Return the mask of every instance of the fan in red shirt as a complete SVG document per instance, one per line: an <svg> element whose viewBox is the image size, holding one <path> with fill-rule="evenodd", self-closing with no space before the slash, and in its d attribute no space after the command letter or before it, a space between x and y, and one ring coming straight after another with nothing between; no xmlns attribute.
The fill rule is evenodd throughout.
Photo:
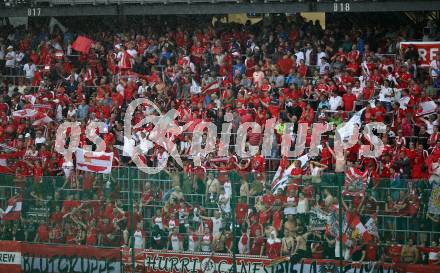
<svg viewBox="0 0 440 273"><path fill-rule="evenodd" d="M255 233L255 234L254 238L251 238L250 255L263 255L264 246L265 244L265 240L263 236L261 236L261 232L258 228Z"/></svg>
<svg viewBox="0 0 440 273"><path fill-rule="evenodd" d="M250 163L251 168L251 172L255 173L256 179L260 181L264 180L266 167L265 166L265 161L264 157L260 154L259 150L256 155L254 155Z"/></svg>
<svg viewBox="0 0 440 273"><path fill-rule="evenodd" d="M235 210L236 220L237 224L242 225L245 221L248 211L249 207L248 207L246 198L245 196L241 196L238 203L236 205Z"/></svg>
<svg viewBox="0 0 440 273"><path fill-rule="evenodd" d="M301 161L297 160L294 162L294 166L291 171L290 175L294 177L290 179L289 180L288 186L287 188L287 192L294 190L295 192L298 191L298 186L301 182L301 178L298 178L298 177L303 175L304 174L304 170L301 167Z"/></svg>
<svg viewBox="0 0 440 273"><path fill-rule="evenodd" d="M45 243L49 242L49 229L47 225L44 221L42 221L37 230L37 237L35 238L35 242L41 242Z"/></svg>
<svg viewBox="0 0 440 273"><path fill-rule="evenodd" d="M377 255L378 257L377 249L378 251L377 241L375 237L373 237L373 239L368 241L365 247L365 256L364 261L377 261Z"/></svg>
<svg viewBox="0 0 440 273"><path fill-rule="evenodd" d="M279 257L281 252L281 240L278 238L275 230L274 230L270 233L270 237L266 240L265 248L265 252L267 256L271 259L273 259Z"/></svg>
<svg viewBox="0 0 440 273"><path fill-rule="evenodd" d="M284 54L284 55L277 63L278 67L279 66L281 73L282 74L286 76L287 75L288 75L294 64L293 60L292 59L288 54Z"/></svg>
<svg viewBox="0 0 440 273"><path fill-rule="evenodd" d="M342 99L344 107L344 111L354 111L355 109L356 95L353 94L351 88L347 88L347 93L342 96Z"/></svg>

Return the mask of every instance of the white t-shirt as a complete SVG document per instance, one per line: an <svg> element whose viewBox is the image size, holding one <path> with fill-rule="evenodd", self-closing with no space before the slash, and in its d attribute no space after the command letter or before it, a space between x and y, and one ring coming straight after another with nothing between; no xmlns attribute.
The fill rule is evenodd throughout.
<svg viewBox="0 0 440 273"><path fill-rule="evenodd" d="M120 83L116 86L116 90L123 96L124 96L124 90L125 90L124 86Z"/></svg>
<svg viewBox="0 0 440 273"><path fill-rule="evenodd" d="M342 106L342 98L339 96L330 96L329 100L330 110L335 111L336 111L338 107Z"/></svg>
<svg viewBox="0 0 440 273"><path fill-rule="evenodd" d="M430 65L431 71L431 76L434 77L440 76L440 61L434 60L432 60Z"/></svg>
<svg viewBox="0 0 440 273"><path fill-rule="evenodd" d="M260 71L255 71L253 74L253 78L254 84L259 85L257 86L261 86L262 83L264 78L264 72Z"/></svg>
<svg viewBox="0 0 440 273"><path fill-rule="evenodd" d="M202 237L201 246L201 251L206 252L210 252L211 250L212 237L209 235L205 235Z"/></svg>
<svg viewBox="0 0 440 273"><path fill-rule="evenodd" d="M127 52L132 58L136 58L138 54L136 50L137 49L128 49Z"/></svg>
<svg viewBox="0 0 440 273"><path fill-rule="evenodd" d="M363 89L360 87L353 87L352 89L352 93L356 95L356 98L359 98L362 93Z"/></svg>
<svg viewBox="0 0 440 273"><path fill-rule="evenodd" d="M307 49L305 55L305 63L306 65L310 65L310 57L313 50L311 49Z"/></svg>
<svg viewBox="0 0 440 273"><path fill-rule="evenodd" d="M144 235L142 231L138 230L136 230L133 235L134 237L134 248L140 249L143 248Z"/></svg>
<svg viewBox="0 0 440 273"><path fill-rule="evenodd" d="M440 257L438 253L439 252L437 252L433 250L431 250L428 255L428 259L431 261L436 261L440 259Z"/></svg>
<svg viewBox="0 0 440 273"><path fill-rule="evenodd" d="M167 152L165 151L161 153L159 153L157 154L158 166L163 166L167 164L167 161L169 156Z"/></svg>
<svg viewBox="0 0 440 273"><path fill-rule="evenodd" d="M179 251L184 249L181 249L180 244L180 239L178 235L171 235L170 239L173 252L174 251Z"/></svg>
<svg viewBox="0 0 440 273"><path fill-rule="evenodd" d="M392 88L388 87L386 87L382 86L382 87L379 94L379 101L384 102L390 102L392 101L392 97L387 97L388 95L392 95Z"/></svg>
<svg viewBox="0 0 440 273"><path fill-rule="evenodd" d="M188 238L188 251L195 251L196 249L197 239L197 235L193 234L191 234Z"/></svg>
<svg viewBox="0 0 440 273"><path fill-rule="evenodd" d="M160 217L155 217L154 220L154 224L158 226L160 228L158 229L164 230L164 227L162 222L162 218Z"/></svg>
<svg viewBox="0 0 440 273"><path fill-rule="evenodd" d="M139 85L138 91L138 95L140 95L147 91L147 87L149 86L145 86L145 88L142 84L140 87Z"/></svg>
<svg viewBox="0 0 440 273"><path fill-rule="evenodd" d="M222 222L223 222L221 217L219 218L211 217L211 218L213 225L213 235L215 236L220 233L220 229L222 226Z"/></svg>
<svg viewBox="0 0 440 273"><path fill-rule="evenodd" d="M27 79L31 79L33 78L35 74L36 68L35 64L30 64L26 63L23 68L23 71L25 71L25 75Z"/></svg>
<svg viewBox="0 0 440 273"><path fill-rule="evenodd" d="M321 59L322 58L327 56L325 52L323 50L321 53L320 51L317 55L317 60L316 64L319 66L320 66L322 62Z"/></svg>
<svg viewBox="0 0 440 273"><path fill-rule="evenodd" d="M325 71L330 69L330 67L329 63L322 64L322 62L319 66L319 71L320 75L323 75L327 72Z"/></svg>
<svg viewBox="0 0 440 273"><path fill-rule="evenodd" d="M74 107L72 110L68 110L67 116L69 117L73 117L76 116L76 111L77 111Z"/></svg>
<svg viewBox="0 0 440 273"><path fill-rule="evenodd" d="M22 52L18 52L20 53L16 54L16 62L19 63L22 61L25 56L26 55Z"/></svg>
<svg viewBox="0 0 440 273"><path fill-rule="evenodd" d="M16 58L16 53L13 51L9 52L8 52L5 57L6 60L5 65L7 67L13 67L15 66Z"/></svg>
<svg viewBox="0 0 440 273"><path fill-rule="evenodd" d="M219 201L221 201L220 206L223 212L228 213L232 212L231 211L230 200L229 196L225 193L226 194L220 194L219 197ZM226 203L222 203L225 202L222 200L227 200Z"/></svg>
<svg viewBox="0 0 440 273"><path fill-rule="evenodd" d="M47 142L46 141L45 137L36 137L35 140L35 144L39 144Z"/></svg>
<svg viewBox="0 0 440 273"><path fill-rule="evenodd" d="M305 59L304 53L302 51L298 51L300 52L295 53L296 59L296 63L299 64L300 64L300 61Z"/></svg>

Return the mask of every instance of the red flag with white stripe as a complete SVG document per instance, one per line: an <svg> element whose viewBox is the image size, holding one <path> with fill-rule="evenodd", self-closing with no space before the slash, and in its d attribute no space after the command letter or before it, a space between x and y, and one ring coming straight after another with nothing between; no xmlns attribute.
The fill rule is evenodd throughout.
<svg viewBox="0 0 440 273"><path fill-rule="evenodd" d="M89 172L102 173L107 174L111 172L112 166L113 156L113 152L109 153L103 152L93 152L82 149L78 149L76 152L76 163L77 169Z"/></svg>
<svg viewBox="0 0 440 273"><path fill-rule="evenodd" d="M1 219L4 221L16 220L20 219L21 212L22 208L22 198L18 196L14 196L8 200L8 206L3 214Z"/></svg>
<svg viewBox="0 0 440 273"><path fill-rule="evenodd" d="M34 126L38 126L47 124L53 121L53 119L49 117L46 113L43 113L39 112L39 114L35 116L35 120L32 125Z"/></svg>
<svg viewBox="0 0 440 273"><path fill-rule="evenodd" d="M220 87L220 85L218 81L215 81L207 85L203 88L202 93L206 95L210 95L216 93Z"/></svg>
<svg viewBox="0 0 440 273"><path fill-rule="evenodd" d="M33 109L22 109L24 110L20 110L12 112L13 117L25 118L28 117L33 117L37 114L37 110Z"/></svg>
<svg viewBox="0 0 440 273"><path fill-rule="evenodd" d="M118 64L118 65L121 70L125 70L130 69L132 68L131 59L132 58L127 51L124 51L120 60Z"/></svg>

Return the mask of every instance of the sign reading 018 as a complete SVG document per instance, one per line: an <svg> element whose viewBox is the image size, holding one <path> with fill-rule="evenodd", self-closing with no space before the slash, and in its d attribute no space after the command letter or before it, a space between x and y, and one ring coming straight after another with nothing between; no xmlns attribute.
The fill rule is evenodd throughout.
<svg viewBox="0 0 440 273"><path fill-rule="evenodd" d="M337 3L335 2L333 6L333 11L336 12L349 12L350 10L350 3Z"/></svg>
<svg viewBox="0 0 440 273"><path fill-rule="evenodd" d="M39 8L28 8L28 14L26 14L30 17L36 17L41 16L41 10L43 9Z"/></svg>

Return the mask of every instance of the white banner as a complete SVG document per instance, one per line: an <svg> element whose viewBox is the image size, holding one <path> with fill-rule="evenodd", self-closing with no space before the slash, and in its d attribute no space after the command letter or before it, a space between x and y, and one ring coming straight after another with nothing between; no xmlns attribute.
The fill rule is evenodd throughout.
<svg viewBox="0 0 440 273"><path fill-rule="evenodd" d="M19 252L6 252L0 251L0 264L10 264L21 265L21 253Z"/></svg>

